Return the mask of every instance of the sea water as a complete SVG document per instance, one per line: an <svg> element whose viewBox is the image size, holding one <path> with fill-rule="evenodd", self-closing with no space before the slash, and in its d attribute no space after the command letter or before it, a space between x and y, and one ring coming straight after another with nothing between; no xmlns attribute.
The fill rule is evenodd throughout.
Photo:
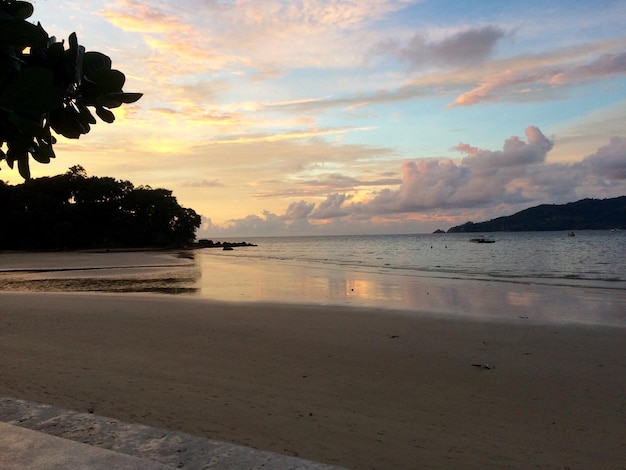
<svg viewBox="0 0 626 470"><path fill-rule="evenodd" d="M251 260L270 264L294 264L341 269L368 271L405 276L495 280L506 282L601 286L607 288L626 289L626 231L583 231L571 236L566 232L538 232L475 234L388 235L259 238L245 240L255 243L257 247L244 247L231 251L214 251L210 256ZM472 238L492 239L495 243L471 243Z"/></svg>
<svg viewBox="0 0 626 470"><path fill-rule="evenodd" d="M626 231L583 231L569 237L567 232L484 233L494 243L474 243L469 240L481 236L476 234L387 235L261 238L245 240L258 246L236 247L232 252L215 249L198 250L195 257L201 275L196 282L198 296L230 301L260 301L362 306L417 312L437 312L441 314L508 319L626 325Z"/></svg>

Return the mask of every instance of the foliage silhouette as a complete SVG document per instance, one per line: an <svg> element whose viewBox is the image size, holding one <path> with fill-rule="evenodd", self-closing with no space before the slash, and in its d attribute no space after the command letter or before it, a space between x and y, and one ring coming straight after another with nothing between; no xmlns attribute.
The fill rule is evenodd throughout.
<svg viewBox="0 0 626 470"><path fill-rule="evenodd" d="M55 250L97 248L158 247L179 246L194 243L195 231L200 225L201 218L191 209L181 207L170 190L140 186L136 188L129 181L119 181L109 177L88 177L82 166L74 166L67 173L56 176L30 179L19 185L10 185L0 182L0 211L3 215L3 223L0 229L0 249L21 250Z"/></svg>
<svg viewBox="0 0 626 470"><path fill-rule="evenodd" d="M16 161L20 174L26 179L30 178L29 156L40 163L47 163L56 156L53 149L56 139L52 132L68 138L77 138L89 132L92 125L97 122L90 109L95 109L96 116L109 124L116 119L111 109L126 103L132 103L141 98L142 93L125 93L122 89L125 82L125 74L112 68L111 58L99 52L88 52L79 44L75 32L69 36L67 50L63 41L58 42L54 36L50 37L40 24L35 25L25 20L33 14L33 7L28 1L0 0L0 161L5 160L11 169ZM2 149L6 144L6 152Z"/></svg>

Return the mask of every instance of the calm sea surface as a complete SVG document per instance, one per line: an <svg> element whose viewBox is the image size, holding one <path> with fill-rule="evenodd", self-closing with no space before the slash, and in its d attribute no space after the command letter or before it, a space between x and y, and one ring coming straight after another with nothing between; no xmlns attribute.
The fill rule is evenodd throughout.
<svg viewBox="0 0 626 470"><path fill-rule="evenodd" d="M202 277L196 280L197 296L230 301L270 301L362 306L506 320L626 325L626 231L582 231L571 237L565 232L504 233L484 234L495 243L473 243L469 240L481 234L455 234L270 238L248 239L259 246L225 251L218 249L199 250L194 257Z"/></svg>
<svg viewBox="0 0 626 470"><path fill-rule="evenodd" d="M570 238L566 232L486 233L484 238L493 239L495 243L470 243L470 239L481 234L386 235L319 237L290 237L250 239L257 247L238 248L234 251L212 251L211 256L246 259L269 263L297 264L331 268L370 271L405 276L495 280L513 282L600 286L607 288L626 289L626 231L583 231Z"/></svg>

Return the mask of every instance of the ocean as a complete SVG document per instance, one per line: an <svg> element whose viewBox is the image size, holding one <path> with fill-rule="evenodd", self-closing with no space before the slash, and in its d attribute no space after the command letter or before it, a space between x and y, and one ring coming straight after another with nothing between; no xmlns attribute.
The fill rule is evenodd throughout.
<svg viewBox="0 0 626 470"><path fill-rule="evenodd" d="M583 231L570 236L565 232L492 233L483 235L495 243L473 243L469 240L482 234L388 235L260 238L244 240L259 246L235 248L232 252L215 249L198 250L195 257L201 276L195 280L197 296L228 301L258 301L345 305L417 312L435 312L439 314L508 320L515 319L580 323L626 325L626 231Z"/></svg>
<svg viewBox="0 0 626 470"><path fill-rule="evenodd" d="M208 248L169 254L155 253L139 261L116 254L115 265L110 261L113 255L99 254L80 260L80 254L30 254L30 268L17 271L2 266L8 258L0 253L0 290L89 291L172 294L228 302L272 302L362 307L416 314L451 315L493 320L580 323L626 326L626 231L579 231L573 237L564 232L482 233L495 243L473 243L469 240L482 234L378 235L350 236L249 238L230 242L246 241L258 246L238 247L231 251Z"/></svg>
<svg viewBox="0 0 626 470"><path fill-rule="evenodd" d="M246 239L259 246L239 248L232 252L219 250L210 255L253 260L273 264L282 263L374 272L404 276L497 280L504 282L524 282L569 285L592 285L626 290L626 231L583 231L569 237L567 232L541 232L470 234L386 235L303 237L283 237ZM472 238L492 239L496 243L469 243Z"/></svg>

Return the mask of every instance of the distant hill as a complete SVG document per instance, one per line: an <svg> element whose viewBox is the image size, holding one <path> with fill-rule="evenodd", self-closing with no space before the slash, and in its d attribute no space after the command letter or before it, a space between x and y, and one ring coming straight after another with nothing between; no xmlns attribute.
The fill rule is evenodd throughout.
<svg viewBox="0 0 626 470"><path fill-rule="evenodd" d="M449 229L447 233L518 231L550 231L573 230L593 230L626 229L626 195L617 198L598 200L600 199L586 199L562 205L546 204L526 209L510 216L501 217L484 222L477 223L469 222Z"/></svg>

